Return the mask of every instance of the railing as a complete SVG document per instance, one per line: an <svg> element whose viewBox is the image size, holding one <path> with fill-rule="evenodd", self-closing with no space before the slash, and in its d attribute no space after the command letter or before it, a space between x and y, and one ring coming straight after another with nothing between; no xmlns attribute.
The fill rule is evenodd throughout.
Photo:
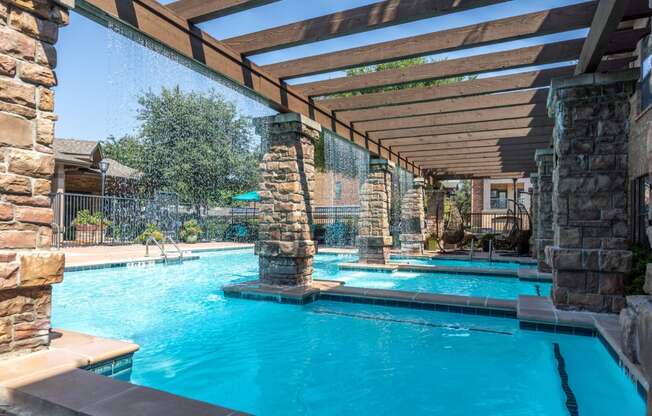
<svg viewBox="0 0 652 416"><path fill-rule="evenodd" d="M313 238L318 244L330 246L347 247L351 247L355 246L357 234L359 213L359 206L355 205L349 206L325 206L313 208Z"/></svg>
<svg viewBox="0 0 652 416"><path fill-rule="evenodd" d="M490 209L507 209L508 207L508 200L505 198L490 198Z"/></svg>
<svg viewBox="0 0 652 416"><path fill-rule="evenodd" d="M526 230L530 228L529 216L525 213L521 213L515 214L511 212L505 213L471 213L465 221L465 229L474 234L491 233L493 234L500 233L507 231L516 223L521 230Z"/></svg>

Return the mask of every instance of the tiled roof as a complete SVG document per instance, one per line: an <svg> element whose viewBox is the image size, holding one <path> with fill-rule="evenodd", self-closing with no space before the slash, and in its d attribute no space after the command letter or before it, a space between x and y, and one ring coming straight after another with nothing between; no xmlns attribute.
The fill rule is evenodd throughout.
<svg viewBox="0 0 652 416"><path fill-rule="evenodd" d="M98 167L95 163L94 157L96 152L100 151L99 155L101 159L101 146L99 142L86 140L55 138L53 144L56 161L65 164L85 167L96 171ZM138 178L141 174L138 170L128 167L113 159L105 158L109 163L107 174L109 176L125 178Z"/></svg>

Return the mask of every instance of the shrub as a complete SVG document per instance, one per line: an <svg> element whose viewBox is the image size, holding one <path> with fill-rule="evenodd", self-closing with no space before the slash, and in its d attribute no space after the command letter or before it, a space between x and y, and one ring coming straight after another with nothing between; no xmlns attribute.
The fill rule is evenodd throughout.
<svg viewBox="0 0 652 416"><path fill-rule="evenodd" d="M193 243L196 242L203 231L196 219L192 219L185 222L184 223L180 231L180 238L185 242Z"/></svg>
<svg viewBox="0 0 652 416"><path fill-rule="evenodd" d="M137 237L136 241L142 244L144 244L150 236L157 242L163 242L165 237L161 230L160 230L156 224L148 224L144 232L143 232Z"/></svg>
<svg viewBox="0 0 652 416"><path fill-rule="evenodd" d="M79 225L103 225L104 227L108 227L113 223L105 217L102 212L91 213L88 209L84 209L77 212L72 224Z"/></svg>
<svg viewBox="0 0 652 416"><path fill-rule="evenodd" d="M629 248L632 252L632 268L625 278L625 294L629 296L632 295L644 295L643 287L645 282L646 268L648 263L652 263L652 251L648 245L638 243L633 245Z"/></svg>

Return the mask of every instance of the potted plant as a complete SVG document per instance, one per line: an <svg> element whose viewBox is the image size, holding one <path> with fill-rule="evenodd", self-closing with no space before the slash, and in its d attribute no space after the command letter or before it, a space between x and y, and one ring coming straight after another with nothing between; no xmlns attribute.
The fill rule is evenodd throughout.
<svg viewBox="0 0 652 416"><path fill-rule="evenodd" d="M193 219L184 222L180 231L180 236L181 240L187 243L196 243L198 240L200 235L203 231L201 227L198 224L197 220Z"/></svg>
<svg viewBox="0 0 652 416"><path fill-rule="evenodd" d="M145 244L149 237L152 237L155 241L160 243L163 242L165 237L163 233L156 224L148 224L145 230L137 237L136 241L142 244Z"/></svg>
<svg viewBox="0 0 652 416"><path fill-rule="evenodd" d="M107 229L111 226L112 222L105 218L102 212L91 213L88 209L77 211L73 224L75 229L75 243L83 245L88 245L97 244L103 241Z"/></svg>

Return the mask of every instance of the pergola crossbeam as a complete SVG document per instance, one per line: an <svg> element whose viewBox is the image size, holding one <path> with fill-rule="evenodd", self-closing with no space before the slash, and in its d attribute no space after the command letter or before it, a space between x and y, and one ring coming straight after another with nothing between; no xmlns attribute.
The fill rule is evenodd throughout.
<svg viewBox="0 0 652 416"><path fill-rule="evenodd" d="M591 23L596 7L595 0L584 3L547 10L436 32L354 48L271 64L263 67L281 78L285 79L316 74L402 59L486 45L525 38L550 34L588 27Z"/></svg>
<svg viewBox="0 0 652 416"><path fill-rule="evenodd" d="M386 0L352 9L342 11L235 37L224 40L227 45L245 55L250 55L329 39L333 38L437 16L504 2L508 0L414 0L410 1L392 0Z"/></svg>
<svg viewBox="0 0 652 416"><path fill-rule="evenodd" d="M178 15L192 23L199 23L227 15L279 1L280 0L179 0L165 5Z"/></svg>

